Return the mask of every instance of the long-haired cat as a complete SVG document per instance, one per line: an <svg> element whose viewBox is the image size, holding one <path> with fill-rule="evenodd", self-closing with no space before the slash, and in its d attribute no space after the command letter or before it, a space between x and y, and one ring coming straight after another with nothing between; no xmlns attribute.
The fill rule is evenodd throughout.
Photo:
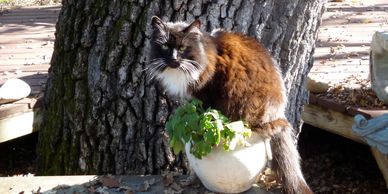
<svg viewBox="0 0 388 194"><path fill-rule="evenodd" d="M204 102L205 107L211 107L219 110L232 120L245 120L253 130L265 138L271 138L270 142L277 171L282 179L285 192L291 194L302 194L312 193L302 174L300 164L300 157L293 139L293 131L284 114L286 100L284 84L279 69L264 47L254 39L237 33L227 32L220 30L209 34L200 30L201 22L197 20L190 24L182 22L164 22L155 15L152 19L153 30L151 57L148 74L159 81L169 94L179 96L184 99L197 98Z"/></svg>

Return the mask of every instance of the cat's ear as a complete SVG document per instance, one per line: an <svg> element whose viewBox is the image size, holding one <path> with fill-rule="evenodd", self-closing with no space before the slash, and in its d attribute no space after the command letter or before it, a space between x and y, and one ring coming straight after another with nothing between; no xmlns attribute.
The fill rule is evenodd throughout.
<svg viewBox="0 0 388 194"><path fill-rule="evenodd" d="M153 16L151 20L151 24L154 30L160 30L165 29L165 25L163 21L158 17L157 16Z"/></svg>
<svg viewBox="0 0 388 194"><path fill-rule="evenodd" d="M200 30L201 24L200 20L196 20L189 25L189 26L184 29L184 32L187 33L193 33L191 32L201 34Z"/></svg>
<svg viewBox="0 0 388 194"><path fill-rule="evenodd" d="M164 25L163 21L158 17L157 16L153 16L151 19L151 22L152 26L159 25Z"/></svg>

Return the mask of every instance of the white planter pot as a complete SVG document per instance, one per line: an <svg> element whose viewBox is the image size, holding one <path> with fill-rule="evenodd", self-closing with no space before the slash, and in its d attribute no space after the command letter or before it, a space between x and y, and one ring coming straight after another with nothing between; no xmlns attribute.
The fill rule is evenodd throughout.
<svg viewBox="0 0 388 194"><path fill-rule="evenodd" d="M198 159L190 153L190 145L188 142L185 146L186 154L191 167L206 188L214 192L229 193L239 193L250 189L255 182L257 177L266 165L267 159L265 142L254 133L252 135L247 141L251 144L248 148L241 146L232 151L225 151L222 147L222 145L213 149L211 153L201 159Z"/></svg>

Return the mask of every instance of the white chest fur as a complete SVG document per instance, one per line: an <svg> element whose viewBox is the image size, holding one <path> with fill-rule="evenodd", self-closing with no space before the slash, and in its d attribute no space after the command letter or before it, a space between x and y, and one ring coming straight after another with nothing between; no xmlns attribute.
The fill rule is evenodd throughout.
<svg viewBox="0 0 388 194"><path fill-rule="evenodd" d="M190 98L191 96L188 91L189 84L192 82L181 70L168 68L166 70L157 75L157 79L161 82L163 86L170 95L178 96L182 98Z"/></svg>

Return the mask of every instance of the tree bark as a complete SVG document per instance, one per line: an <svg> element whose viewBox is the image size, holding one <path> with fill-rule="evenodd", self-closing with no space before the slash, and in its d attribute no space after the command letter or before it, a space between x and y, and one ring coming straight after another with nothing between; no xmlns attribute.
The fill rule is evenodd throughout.
<svg viewBox="0 0 388 194"><path fill-rule="evenodd" d="M166 170L185 171L187 163L183 155L176 156L170 151L164 125L167 118L179 102L165 95L160 87L146 78L144 72L149 53L151 31L150 20L153 15L161 16L165 21L186 20L190 22L197 18L201 20L206 31L221 27L229 30L243 32L260 40L271 52L282 68L288 92L288 118L297 130L301 124L301 115L302 107L307 101L307 92L305 86L306 77L312 65L312 55L321 15L323 11L325 0L271 0L229 1L221 0L214 2L209 0L199 1L183 0L130 1L120 0L108 1L101 0L87 1L62 0L63 6L56 27L56 40L49 73L49 78L44 99L43 122L40 127L38 150L38 174L157 174Z"/></svg>

